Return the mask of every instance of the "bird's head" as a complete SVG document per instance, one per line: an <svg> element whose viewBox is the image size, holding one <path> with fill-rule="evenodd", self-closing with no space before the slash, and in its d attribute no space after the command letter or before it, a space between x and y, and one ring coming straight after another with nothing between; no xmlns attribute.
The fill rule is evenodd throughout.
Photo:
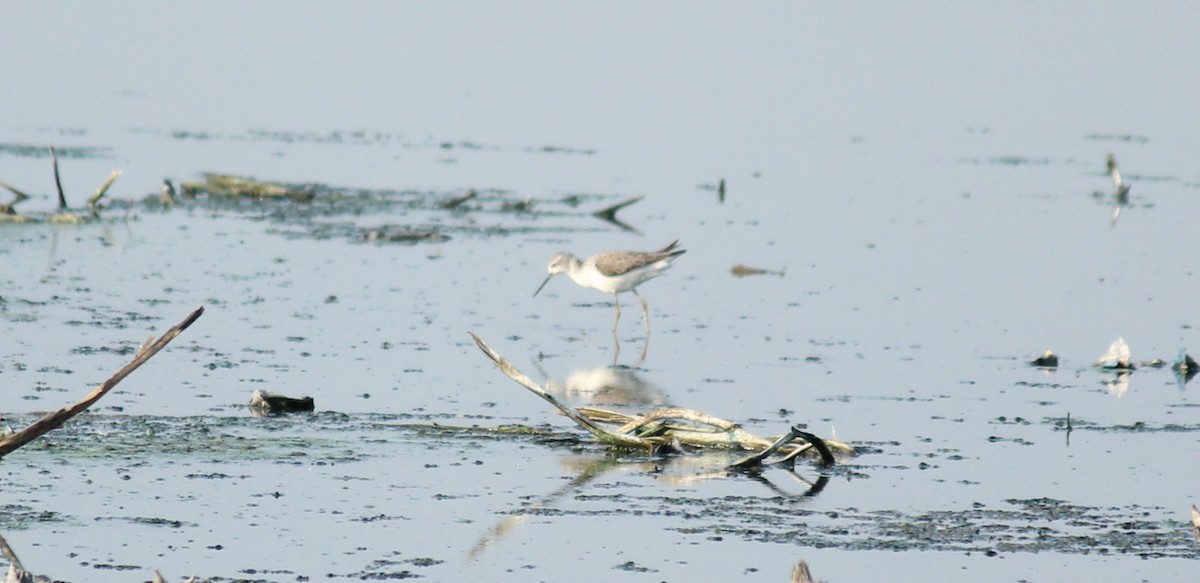
<svg viewBox="0 0 1200 583"><path fill-rule="evenodd" d="M575 259L570 253L564 252L557 252L550 260L547 267L548 274L546 278L533 294L535 297L555 275L566 272L569 266Z"/></svg>

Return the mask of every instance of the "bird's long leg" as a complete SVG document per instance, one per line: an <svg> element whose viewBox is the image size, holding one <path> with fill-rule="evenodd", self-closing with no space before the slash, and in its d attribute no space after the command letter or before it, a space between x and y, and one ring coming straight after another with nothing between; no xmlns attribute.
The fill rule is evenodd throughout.
<svg viewBox="0 0 1200 583"><path fill-rule="evenodd" d="M644 328L647 339L648 339L650 332L648 310L647 304L643 297L634 288L633 292L641 304L643 315Z"/></svg>
<svg viewBox="0 0 1200 583"><path fill-rule="evenodd" d="M620 304L618 295L614 292L614 297L615 315L612 333L614 344L614 349L613 366L616 366L619 358L620 350L620 344L617 329L620 316Z"/></svg>
<svg viewBox="0 0 1200 583"><path fill-rule="evenodd" d="M615 336L617 330L617 326L621 315L621 312L618 294L614 292L615 319L614 317L613 331Z"/></svg>

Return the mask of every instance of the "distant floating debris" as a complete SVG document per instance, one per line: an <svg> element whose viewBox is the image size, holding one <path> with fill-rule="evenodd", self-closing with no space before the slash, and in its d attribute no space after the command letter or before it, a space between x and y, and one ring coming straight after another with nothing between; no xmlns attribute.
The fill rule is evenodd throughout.
<svg viewBox="0 0 1200 583"><path fill-rule="evenodd" d="M1126 134L1104 134L1094 133L1086 135L1086 139L1096 141L1116 141L1127 142L1146 143L1149 141L1149 137L1140 135Z"/></svg>
<svg viewBox="0 0 1200 583"><path fill-rule="evenodd" d="M509 201L502 203L501 210L505 211L522 213L531 211L533 206L533 201L532 196L528 195L524 199L516 201Z"/></svg>
<svg viewBox="0 0 1200 583"><path fill-rule="evenodd" d="M1200 365L1186 352L1186 348L1181 348L1177 357L1171 367L1174 372L1180 389L1184 389L1187 383L1200 372Z"/></svg>
<svg viewBox="0 0 1200 583"><path fill-rule="evenodd" d="M1191 373L1200 372L1200 365L1186 352L1186 348L1181 348L1176 359L1172 365L1172 370L1187 373Z"/></svg>
<svg viewBox="0 0 1200 583"><path fill-rule="evenodd" d="M741 264L737 264L731 268L731 273L736 277L740 278L749 276L766 275L776 275L782 278L785 274L785 270L770 270L748 266Z"/></svg>
<svg viewBox="0 0 1200 583"><path fill-rule="evenodd" d="M255 390L252 394L249 404L252 413L256 416L271 416L297 412L314 412L315 406L313 398L308 396L300 398L294 398L275 393L269 391Z"/></svg>
<svg viewBox="0 0 1200 583"><path fill-rule="evenodd" d="M1131 352L1127 343L1120 337L1111 344L1107 352L1095 362L1095 366L1105 369L1118 370L1134 370L1135 366L1131 360Z"/></svg>
<svg viewBox="0 0 1200 583"><path fill-rule="evenodd" d="M1115 226L1123 208L1129 205L1129 195L1130 185L1123 182L1117 162L1113 154L1109 153L1106 159L1106 172L1112 181L1114 185L1115 190L1113 194L1114 205L1111 212L1111 225Z"/></svg>
<svg viewBox="0 0 1200 583"><path fill-rule="evenodd" d="M1019 156L999 156L988 159L988 163L995 165L1020 166L1027 165L1049 165L1053 162L1047 158L1040 158L1036 159Z"/></svg>
<svg viewBox="0 0 1200 583"><path fill-rule="evenodd" d="M163 185L160 192L159 201L162 205L167 206L175 204L177 201L177 195L175 187L171 180L165 177L163 179Z"/></svg>
<svg viewBox="0 0 1200 583"><path fill-rule="evenodd" d="M420 242L426 242L441 243L451 238L438 230L413 230L409 229L395 230L389 230L385 228L368 230L363 235L364 240L374 242L383 242L406 243L414 244Z"/></svg>
<svg viewBox="0 0 1200 583"><path fill-rule="evenodd" d="M1040 356L1032 360L1029 364L1039 367L1054 368L1058 366L1059 362L1058 356L1053 351L1047 350Z"/></svg>
<svg viewBox="0 0 1200 583"><path fill-rule="evenodd" d="M596 154L596 150L587 148L576 148L548 145L536 148L527 148L526 151L556 154L562 154L583 155L588 156Z"/></svg>
<svg viewBox="0 0 1200 583"><path fill-rule="evenodd" d="M255 179L223 174L211 174L206 174L204 182L183 182L180 187L185 197L192 198L201 193L205 193L211 197L228 198L245 198L261 200L266 199L289 199L299 202L311 201L314 197L313 192Z"/></svg>
<svg viewBox="0 0 1200 583"><path fill-rule="evenodd" d="M1118 165L1116 161L1115 156L1111 153L1109 153L1106 160L1106 170L1108 174L1113 182L1115 187L1119 189L1123 185L1121 178Z"/></svg>
<svg viewBox="0 0 1200 583"><path fill-rule="evenodd" d="M52 167L58 202L57 212L47 215L43 214L29 215L20 213L15 210L15 205L30 198L28 194L4 182L0 182L0 187L11 192L14 197L9 203L0 203L0 223L21 223L40 222L64 224L82 224L100 218L101 200L118 177L122 174L122 170L114 170L102 185L86 202L87 213L72 212L68 204L61 177L58 159L58 149L51 145L48 149L52 162Z"/></svg>
<svg viewBox="0 0 1200 583"><path fill-rule="evenodd" d="M476 198L478 194L475 190L471 189L467 194L455 197L441 204L442 209L452 210L456 209L461 205L466 202Z"/></svg>
<svg viewBox="0 0 1200 583"><path fill-rule="evenodd" d="M725 202L726 188L726 178L721 178L715 183L705 183L697 185L697 189L710 192L716 192L719 204ZM755 173L755 178L758 178L758 173Z"/></svg>

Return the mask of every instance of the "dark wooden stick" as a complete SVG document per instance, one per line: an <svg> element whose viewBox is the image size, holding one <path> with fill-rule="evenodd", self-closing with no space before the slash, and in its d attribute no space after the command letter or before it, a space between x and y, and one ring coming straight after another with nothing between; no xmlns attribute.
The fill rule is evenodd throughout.
<svg viewBox="0 0 1200 583"><path fill-rule="evenodd" d="M67 198L66 194L62 193L62 179L59 175L59 153L54 151L54 146L50 146L50 159L54 164L54 185L59 191L59 209L67 209Z"/></svg>
<svg viewBox="0 0 1200 583"><path fill-rule="evenodd" d="M200 306L182 321L171 328L157 339L151 337L139 350L132 360L82 400L72 405L48 414L38 421L19 432L4 438L0 438L0 458L48 432L61 426L70 419L88 408L108 392L127 376L151 358L202 315L204 308Z"/></svg>

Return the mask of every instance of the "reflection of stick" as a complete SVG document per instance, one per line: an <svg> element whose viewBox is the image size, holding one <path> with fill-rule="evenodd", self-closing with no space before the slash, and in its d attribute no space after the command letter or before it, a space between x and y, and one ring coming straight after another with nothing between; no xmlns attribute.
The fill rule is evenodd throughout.
<svg viewBox="0 0 1200 583"><path fill-rule="evenodd" d="M52 158L53 171L54 175L60 209L65 209L68 207L61 182L58 162L56 152L53 146L51 146L50 151Z"/></svg>
<svg viewBox="0 0 1200 583"><path fill-rule="evenodd" d="M48 414L38 421L16 434L0 439L0 458L17 449L40 436L58 427L96 402L127 376L151 358L202 315L204 308L200 307L157 339L151 337L139 350L132 360L86 397L73 405Z"/></svg>
<svg viewBox="0 0 1200 583"><path fill-rule="evenodd" d="M533 501L518 512L506 516L494 526L468 551L467 560L477 559L487 547L499 541L516 526L522 522L531 514L547 506L561 497L578 489L610 469L617 466L619 462L606 458L588 463L576 477L558 489Z"/></svg>

